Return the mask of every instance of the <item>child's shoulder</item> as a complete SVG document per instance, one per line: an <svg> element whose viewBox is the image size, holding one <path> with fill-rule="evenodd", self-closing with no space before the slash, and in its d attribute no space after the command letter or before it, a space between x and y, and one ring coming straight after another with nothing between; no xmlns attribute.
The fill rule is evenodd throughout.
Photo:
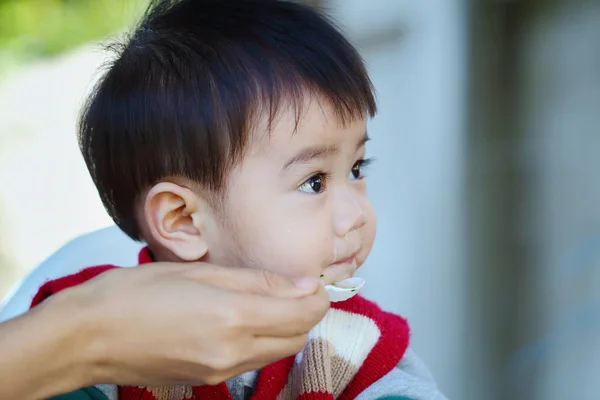
<svg viewBox="0 0 600 400"><path fill-rule="evenodd" d="M76 273L48 281L43 284L33 298L31 305L33 307L41 303L51 296L65 289L79 285L107 271L119 267L112 265L99 265L85 268Z"/></svg>
<svg viewBox="0 0 600 400"><path fill-rule="evenodd" d="M101 265L86 267L73 274L47 281L42 285L33 299L30 307L33 307L39 304L51 296L65 289L79 285L109 270L119 268L119 266L107 264L105 265ZM152 262L152 257L148 247L144 246L138 253L138 265L145 264Z"/></svg>

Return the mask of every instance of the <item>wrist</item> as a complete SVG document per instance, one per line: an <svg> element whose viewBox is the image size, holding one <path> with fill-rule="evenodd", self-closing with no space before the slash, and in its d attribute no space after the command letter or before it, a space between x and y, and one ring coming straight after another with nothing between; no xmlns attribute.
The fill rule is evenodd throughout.
<svg viewBox="0 0 600 400"><path fill-rule="evenodd" d="M72 390L97 384L106 383L107 378L105 369L106 361L106 336L102 324L102 313L98 304L87 289L87 284L70 288L53 296L49 301L56 302L56 309L63 313L64 322L66 326L60 339L61 345L67 349L65 357L72 378L71 381L77 385L68 389Z"/></svg>
<svg viewBox="0 0 600 400"><path fill-rule="evenodd" d="M41 351L46 351L45 357L53 367L47 376L52 389L53 394L65 393L95 384L100 383L100 367L101 363L100 352L96 351L101 340L101 330L92 315L96 311L88 292L78 286L58 292L32 311L39 312L40 332L44 332L45 338L39 347Z"/></svg>
<svg viewBox="0 0 600 400"><path fill-rule="evenodd" d="M16 398L20 399L47 398L55 395L69 392L88 385L93 379L93 368L89 368L90 360L86 355L85 337L87 324L85 314L77 304L76 293L67 290L54 296L25 314L3 323L0 330L0 351L2 355L0 365L0 398Z"/></svg>

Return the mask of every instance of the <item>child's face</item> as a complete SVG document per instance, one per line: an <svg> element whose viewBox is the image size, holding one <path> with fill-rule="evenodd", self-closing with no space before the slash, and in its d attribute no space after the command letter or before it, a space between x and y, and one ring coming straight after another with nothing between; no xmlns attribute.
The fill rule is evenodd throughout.
<svg viewBox="0 0 600 400"><path fill-rule="evenodd" d="M343 126L328 105L313 101L305 109L294 134L295 112L282 110L270 134L255 135L242 163L232 170L228 180L227 194L216 226L205 239L208 243L208 260L217 264L265 268L293 278L305 276L323 277L326 283L341 280L353 275L357 267L362 264L371 250L376 230L376 218L366 190L366 181L362 176L360 164L365 157L366 120L359 120Z"/></svg>

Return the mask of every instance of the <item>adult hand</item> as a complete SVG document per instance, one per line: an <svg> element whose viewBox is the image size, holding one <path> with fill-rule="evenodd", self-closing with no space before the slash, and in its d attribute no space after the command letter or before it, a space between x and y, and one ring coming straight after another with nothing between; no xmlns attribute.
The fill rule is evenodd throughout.
<svg viewBox="0 0 600 400"><path fill-rule="evenodd" d="M12 359L8 376L15 375L9 385L17 381L25 391L27 381L38 388L37 398L65 392L93 384L110 383L129 385L215 384L245 371L255 369L299 351L305 342L307 332L322 319L329 306L328 298L321 284L316 280L305 279L295 282L264 270L219 267L202 263L188 264L155 263L139 268L111 270L81 285L56 294L12 326L13 345L18 346L16 335L35 329L35 337L46 337L31 347L37 351L25 356L22 349ZM48 335L51 330L60 330L63 335ZM13 393L20 393L13 385ZM4 337L12 340L8 332Z"/></svg>
<svg viewBox="0 0 600 400"><path fill-rule="evenodd" d="M273 273L257 269L219 267L207 264L187 265L157 265L134 269L111 271L89 282L89 288L81 287L78 294L85 297L93 319L102 323L96 323L99 334L92 353L107 366L105 382L130 384L217 383L242 372L260 367L299 351L305 342L307 333L324 315L328 307L327 295L317 281L302 281L299 288L293 282Z"/></svg>

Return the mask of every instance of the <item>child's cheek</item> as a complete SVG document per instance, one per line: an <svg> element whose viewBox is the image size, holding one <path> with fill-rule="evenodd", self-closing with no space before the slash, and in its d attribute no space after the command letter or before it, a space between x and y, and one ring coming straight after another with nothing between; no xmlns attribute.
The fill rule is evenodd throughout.
<svg viewBox="0 0 600 400"><path fill-rule="evenodd" d="M372 206L369 201L364 208L367 219L367 222L360 231L361 241L361 249L357 256L357 263L359 267L362 265L368 256L372 248L376 236L377 220L376 215Z"/></svg>
<svg viewBox="0 0 600 400"><path fill-rule="evenodd" d="M318 224L312 229L303 224L299 224L293 228L287 228L272 235L270 242L265 244L269 247L270 258L267 262L270 268L268 268L291 278L295 278L307 276L319 277L323 268L331 262L331 249L333 245L331 239L323 229L317 230Z"/></svg>

